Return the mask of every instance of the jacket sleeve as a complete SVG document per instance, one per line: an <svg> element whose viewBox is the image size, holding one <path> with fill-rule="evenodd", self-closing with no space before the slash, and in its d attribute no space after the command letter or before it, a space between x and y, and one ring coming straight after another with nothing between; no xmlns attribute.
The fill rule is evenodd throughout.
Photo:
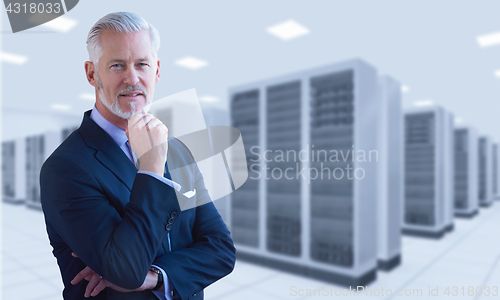
<svg viewBox="0 0 500 300"><path fill-rule="evenodd" d="M195 186L197 193L197 197L202 197L202 203L209 202L192 209L196 209L196 217L194 223L192 234L193 238L193 243L188 247L164 254L155 259L154 264L160 266L165 272L182 299L188 299L196 293L200 292L209 285L232 272L235 262L235 249L229 231L226 226L214 205L210 200L207 189L204 184L202 175L195 163Z"/></svg>
<svg viewBox="0 0 500 300"><path fill-rule="evenodd" d="M45 215L55 226L66 243L79 257L86 264L93 270L107 280L123 288L134 289L141 286L161 244L167 233L165 229L168 217L173 212L181 212L174 190L162 182L146 174L137 174L131 190L130 201L125 205L123 219L108 200L102 188L91 173L83 166L67 158L59 156L51 156L43 165L40 177L42 207Z"/></svg>

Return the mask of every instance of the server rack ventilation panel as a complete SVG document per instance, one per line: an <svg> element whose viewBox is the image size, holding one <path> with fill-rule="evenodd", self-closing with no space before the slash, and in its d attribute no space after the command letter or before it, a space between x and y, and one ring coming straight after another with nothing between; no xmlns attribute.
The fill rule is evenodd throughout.
<svg viewBox="0 0 500 300"><path fill-rule="evenodd" d="M61 132L50 131L43 134L27 137L25 141L26 145L26 196L27 200L26 204L30 207L35 208L41 208L40 197L40 190L39 179L41 168L44 162L53 151L60 145L62 134Z"/></svg>
<svg viewBox="0 0 500 300"><path fill-rule="evenodd" d="M479 176L478 180L479 186L479 205L487 207L487 206L491 205L492 201L493 165L492 167L492 152L491 139L487 136L479 136L478 153L479 157L478 161L479 165Z"/></svg>
<svg viewBox="0 0 500 300"><path fill-rule="evenodd" d="M494 143L492 148L493 154L493 185L493 199L500 199L500 160L499 162L500 156L500 148L498 143Z"/></svg>
<svg viewBox="0 0 500 300"><path fill-rule="evenodd" d="M463 217L473 217L478 211L478 137L475 128L463 126L454 130L455 139L454 144L455 178L454 187L455 185L454 202L455 215Z"/></svg>
<svg viewBox="0 0 500 300"><path fill-rule="evenodd" d="M25 170L26 161L25 138L19 138L11 141L4 142L3 155L3 190L4 196L3 200L12 203L20 204L26 202L26 168ZM4 146L7 145L7 150Z"/></svg>
<svg viewBox="0 0 500 300"><path fill-rule="evenodd" d="M279 151L294 150L297 154L301 149L301 115L301 81L286 83L266 87L267 132L266 137L267 150L271 150L271 154L267 156L267 160L272 160L266 165L272 172L289 169L293 173L297 173L297 166L295 162L283 162L278 159ZM266 245L268 251L290 256L297 257L301 255L301 189L299 178L294 177L290 180L283 176L270 173L267 180L266 191L267 200L266 205L267 224Z"/></svg>
<svg viewBox="0 0 500 300"><path fill-rule="evenodd" d="M16 145L15 141L7 141L2 143L2 193L3 201L12 202L16 197L16 192L15 188L16 184L15 179L16 164L15 163Z"/></svg>
<svg viewBox="0 0 500 300"><path fill-rule="evenodd" d="M443 130L445 118L443 109L438 106L428 106L415 108L408 110L405 115L405 197L403 207L403 218L402 227L404 233L433 237L441 237L446 229L444 210L445 201L443 189L445 185L444 170L444 143Z"/></svg>
<svg viewBox="0 0 500 300"><path fill-rule="evenodd" d="M261 199L259 189L260 185L260 181L255 179L260 173L260 166L258 155L259 151L252 148L253 147L259 148L260 142L260 92L257 88L236 93L231 96L231 114L232 126L240 130L245 148L245 152L247 160L247 165L249 169L249 177L245 183L237 190L231 194L231 222L232 236L235 243L241 245L258 249L261 245L259 237L263 235L261 231L259 212L261 207L259 199Z"/></svg>

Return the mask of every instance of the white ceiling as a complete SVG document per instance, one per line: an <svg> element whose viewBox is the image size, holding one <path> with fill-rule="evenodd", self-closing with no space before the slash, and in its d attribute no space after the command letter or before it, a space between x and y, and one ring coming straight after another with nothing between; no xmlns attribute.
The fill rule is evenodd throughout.
<svg viewBox="0 0 500 300"><path fill-rule="evenodd" d="M115 11L132 11L142 16L160 30L162 41L160 52L161 64L161 81L156 85L155 99L194 87L200 96L211 96L219 99L214 105L227 108L227 91L229 87L355 57L360 57L377 67L381 74L392 75L411 89L403 97L406 105L417 100L429 99L449 109L466 122L475 125L481 133L490 134L500 142L500 79L494 76L495 70L500 70L500 45L484 48L479 47L476 38L480 35L500 31L500 2L493 0L478 1L434 0L410 1L393 0L337 1L328 0L320 1L181 1L83 0L66 15L79 23L68 33L61 33L38 27L12 35L5 10L1 12L2 22L2 51L28 56L28 61L22 65L2 63L2 98L3 112L26 110L49 113L54 103L69 105L71 109L62 113L80 117L83 111L92 107L93 102L78 98L83 93L93 93L93 89L85 80L84 63L87 58L85 39L89 29L104 14ZM288 41L284 41L267 33L266 28L291 19L311 30L309 34ZM208 66L195 70L179 67L174 61L190 56L209 62Z"/></svg>

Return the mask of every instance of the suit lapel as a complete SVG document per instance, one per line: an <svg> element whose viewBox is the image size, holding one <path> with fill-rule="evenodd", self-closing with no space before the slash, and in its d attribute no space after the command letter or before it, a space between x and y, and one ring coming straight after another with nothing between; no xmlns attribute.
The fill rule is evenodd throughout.
<svg viewBox="0 0 500 300"><path fill-rule="evenodd" d="M120 181L126 185L129 190L131 190L137 171L136 167L133 164L129 159L117 145L113 140L114 146L106 144L102 146L109 147L109 150L104 151L98 150L95 156L97 160L98 160L117 177L118 177Z"/></svg>
<svg viewBox="0 0 500 300"><path fill-rule="evenodd" d="M96 150L95 158L110 171L130 190L131 190L137 171L136 167L134 165L111 137L90 118L90 110L84 113L84 118L80 127L79 131L88 147Z"/></svg>

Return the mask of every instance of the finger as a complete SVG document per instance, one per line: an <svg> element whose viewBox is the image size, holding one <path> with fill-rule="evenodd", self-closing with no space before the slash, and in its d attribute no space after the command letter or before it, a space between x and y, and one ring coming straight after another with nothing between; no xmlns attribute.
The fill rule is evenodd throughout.
<svg viewBox="0 0 500 300"><path fill-rule="evenodd" d="M160 126L162 127L165 132L165 133L168 137L168 129L166 125L162 123Z"/></svg>
<svg viewBox="0 0 500 300"><path fill-rule="evenodd" d="M101 279L101 277L97 274L95 273L91 278L86 288L85 295L85 297L89 297L92 291L100 281Z"/></svg>
<svg viewBox="0 0 500 300"><path fill-rule="evenodd" d="M145 118L150 119L154 116L151 114L136 113L135 115L128 120L128 127L130 128L136 125L142 120Z"/></svg>
<svg viewBox="0 0 500 300"><path fill-rule="evenodd" d="M145 115L134 124L133 123L132 127L128 127L129 130L134 130L134 132L137 132L137 129L141 129L145 127L148 122L154 118L154 116L150 114L146 114L148 115ZM130 132L129 133L130 135Z"/></svg>
<svg viewBox="0 0 500 300"><path fill-rule="evenodd" d="M150 120L146 125L147 130L151 130L150 129L160 125L161 124L163 123L159 120L160 119L154 118Z"/></svg>
<svg viewBox="0 0 500 300"><path fill-rule="evenodd" d="M75 252L72 252L71 255L76 258L78 258L78 257Z"/></svg>
<svg viewBox="0 0 500 300"><path fill-rule="evenodd" d="M155 139L151 142L154 142L154 144L152 145L157 146L166 143L167 141L168 136L168 132L162 124L159 124L159 125L150 129L151 133L152 132L155 137Z"/></svg>
<svg viewBox="0 0 500 300"><path fill-rule="evenodd" d="M137 123L138 119L139 121L140 119L144 114L143 112L138 112L136 113L135 113L132 117L128 119L129 125L130 123L134 124Z"/></svg>
<svg viewBox="0 0 500 300"><path fill-rule="evenodd" d="M94 273L92 269L91 268L87 266L75 276L71 282L73 285L77 284L83 279L87 277L93 273Z"/></svg>
<svg viewBox="0 0 500 300"><path fill-rule="evenodd" d="M128 120L128 128L131 128L136 125L138 121L140 121L144 114L140 113L136 113L129 119Z"/></svg>
<svg viewBox="0 0 500 300"><path fill-rule="evenodd" d="M135 126L138 126L143 127L147 125L150 121L154 119L154 116L151 114L145 114L136 124Z"/></svg>
<svg viewBox="0 0 500 300"><path fill-rule="evenodd" d="M97 296L98 294L108 286L108 282L104 279L102 279L92 291L90 295L93 297Z"/></svg>

